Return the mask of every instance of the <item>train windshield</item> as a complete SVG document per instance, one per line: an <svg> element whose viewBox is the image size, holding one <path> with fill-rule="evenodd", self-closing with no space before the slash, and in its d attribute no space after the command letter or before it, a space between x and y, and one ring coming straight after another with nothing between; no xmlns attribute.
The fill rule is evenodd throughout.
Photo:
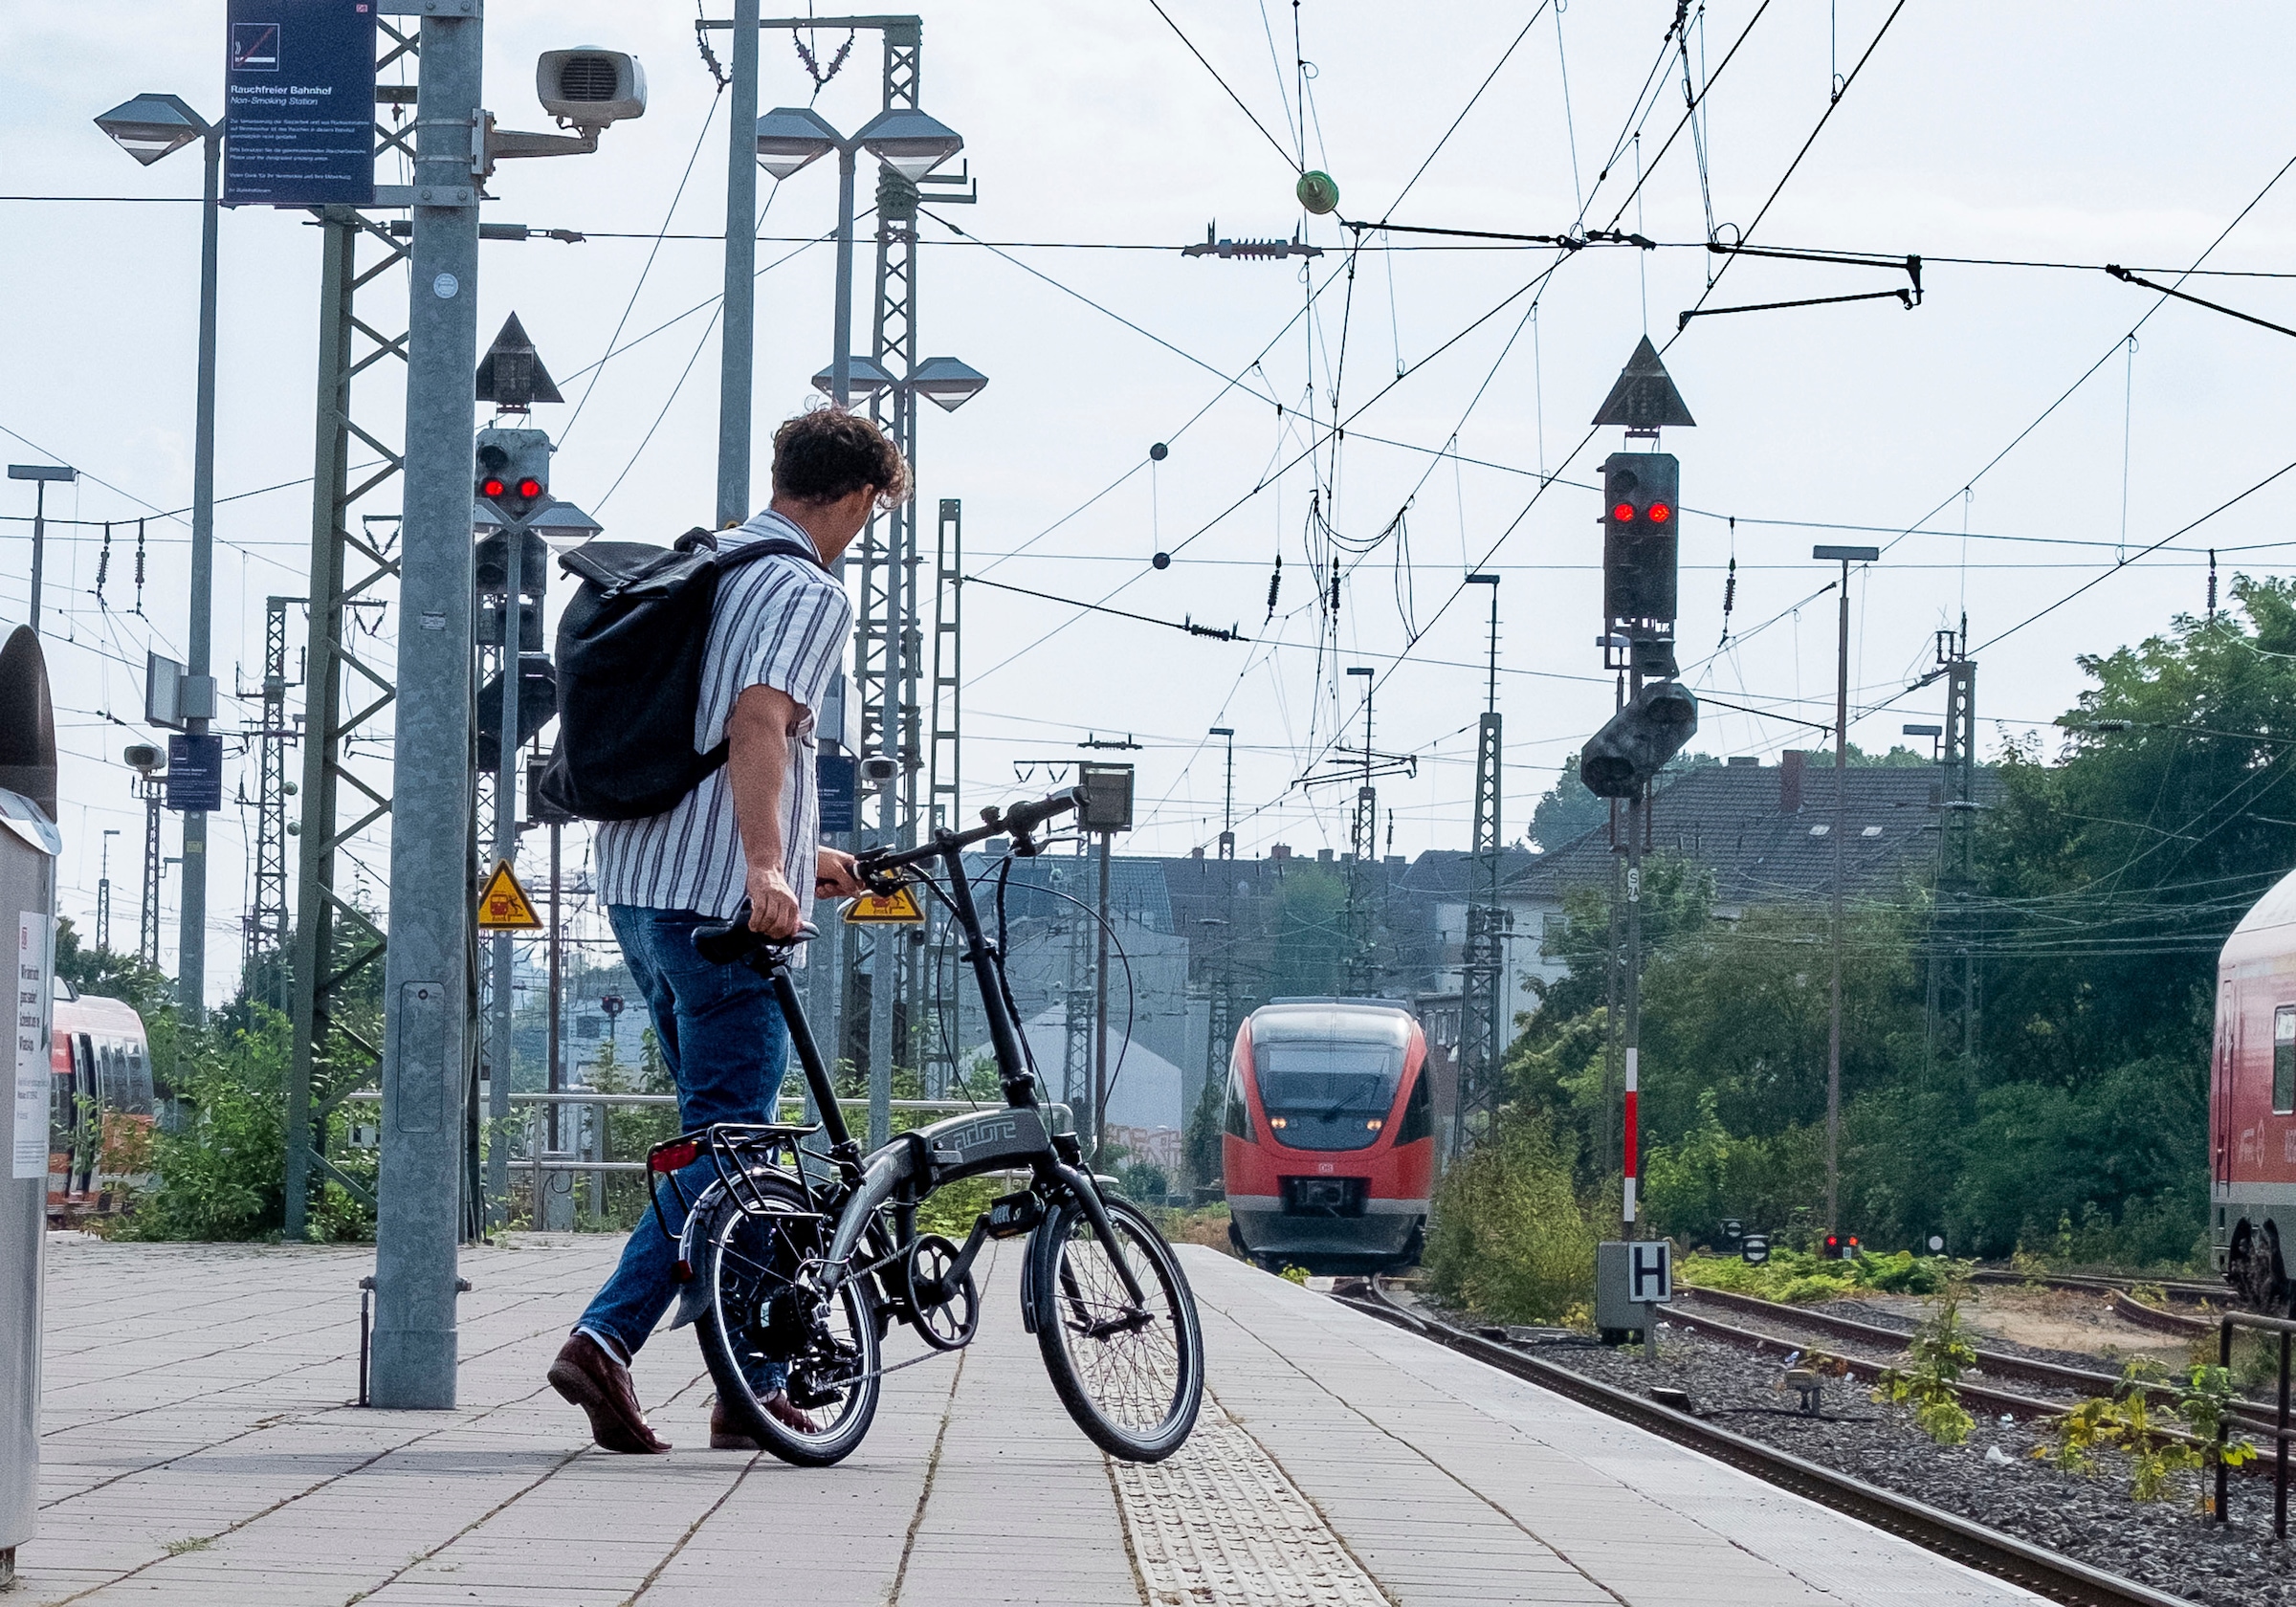
<svg viewBox="0 0 2296 1607"><path fill-rule="evenodd" d="M1328 1151L1363 1149L1379 1141L1405 1064L1402 1046L1383 1042L1268 1042L1264 1039L1254 1044L1253 1056L1262 1106L1277 1142L1289 1148Z"/></svg>

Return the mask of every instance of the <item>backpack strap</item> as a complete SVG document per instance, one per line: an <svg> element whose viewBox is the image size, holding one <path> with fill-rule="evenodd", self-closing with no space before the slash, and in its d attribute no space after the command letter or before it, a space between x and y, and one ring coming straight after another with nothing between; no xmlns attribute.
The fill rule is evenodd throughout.
<svg viewBox="0 0 2296 1607"><path fill-rule="evenodd" d="M788 556L800 558L823 572L828 573L828 567L809 544L787 537L772 536L751 540L730 549L719 549L714 561L720 574L737 566L767 556Z"/></svg>
<svg viewBox="0 0 2296 1607"><path fill-rule="evenodd" d="M720 574L741 564L769 556L789 556L803 559L827 575L828 568L808 543L785 537L774 536L749 541L730 550L718 550L714 561ZM701 757L705 776L714 773L728 761L731 740L723 739Z"/></svg>

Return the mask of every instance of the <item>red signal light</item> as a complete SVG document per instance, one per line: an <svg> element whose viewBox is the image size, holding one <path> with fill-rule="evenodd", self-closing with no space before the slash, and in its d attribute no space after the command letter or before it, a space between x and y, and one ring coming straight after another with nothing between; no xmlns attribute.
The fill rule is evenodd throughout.
<svg viewBox="0 0 2296 1607"><path fill-rule="evenodd" d="M544 490L539 481L531 477L520 479L518 486L518 494L520 497L530 499L540 497Z"/></svg>
<svg viewBox="0 0 2296 1607"><path fill-rule="evenodd" d="M1621 502L1614 506L1612 513L1613 520L1620 523L1628 523L1633 521L1636 517L1636 510L1630 503Z"/></svg>
<svg viewBox="0 0 2296 1607"><path fill-rule="evenodd" d="M501 479L490 476L482 481L480 488L481 495L492 498L502 496L506 489L505 484Z"/></svg>
<svg viewBox="0 0 2296 1607"><path fill-rule="evenodd" d="M1648 519L1655 524L1663 524L1670 518L1671 511L1668 505L1663 502L1654 502L1648 510Z"/></svg>

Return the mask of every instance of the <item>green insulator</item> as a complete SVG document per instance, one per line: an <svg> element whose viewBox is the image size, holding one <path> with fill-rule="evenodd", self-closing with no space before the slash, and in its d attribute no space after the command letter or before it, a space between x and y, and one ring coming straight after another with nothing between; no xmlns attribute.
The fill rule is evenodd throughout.
<svg viewBox="0 0 2296 1607"><path fill-rule="evenodd" d="M1317 215L1329 214L1337 208L1339 201L1339 187L1330 175L1319 170L1310 170L1302 173L1295 186L1295 195L1299 203L1308 212Z"/></svg>

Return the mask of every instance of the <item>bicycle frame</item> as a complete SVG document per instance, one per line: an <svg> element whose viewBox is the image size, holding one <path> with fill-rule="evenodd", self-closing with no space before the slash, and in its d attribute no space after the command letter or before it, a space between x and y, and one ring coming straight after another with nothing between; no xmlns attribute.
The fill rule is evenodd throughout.
<svg viewBox="0 0 2296 1607"><path fill-rule="evenodd" d="M899 882L902 870L936 865L947 881L941 892L963 935L1005 1098L1004 1107L953 1116L903 1134L864 1155L845 1123L827 1064L808 1027L788 965L789 947L756 945L742 958L766 977L782 1010L838 1178L825 1190L797 1160L799 1138L816 1130L780 1124L703 1130L654 1147L656 1155L688 1142L707 1147L718 1178L694 1200L679 1237L679 1274L685 1281L673 1328L698 1319L709 1294L693 1276L698 1235L713 1230L725 1202L746 1211L743 1155L753 1141L766 1156L785 1146L792 1154L791 1173L819 1210L837 1223L827 1251L821 1293L829 1297L851 1277L872 1275L902 1256L915 1239L915 1212L924 1198L944 1185L985 1173L1028 1169L1032 1182L1025 1196L1008 1196L978 1219L948 1279L960 1281L987 1239L1030 1231L1044 1219L1046 1199L1063 1190L1075 1198L1102 1243L1116 1242L1096 1181L1084 1168L1080 1141L1049 1130L1003 986L1002 955L983 931L961 859L965 848L1012 827L990 813L985 826L962 834L938 829L928 847L862 856L863 878L881 892ZM1115 1267L1134 1307L1145 1305L1145 1295L1124 1257L1114 1256ZM649 1170L657 1222L664 1222L657 1187L664 1178L684 1205L674 1175ZM1013 832L1016 851L1028 845L1026 829ZM869 1255L856 1266L855 1255L873 1235ZM894 1231L886 1233L881 1217L890 1208ZM997 1208L1011 1206L1000 1224Z"/></svg>

